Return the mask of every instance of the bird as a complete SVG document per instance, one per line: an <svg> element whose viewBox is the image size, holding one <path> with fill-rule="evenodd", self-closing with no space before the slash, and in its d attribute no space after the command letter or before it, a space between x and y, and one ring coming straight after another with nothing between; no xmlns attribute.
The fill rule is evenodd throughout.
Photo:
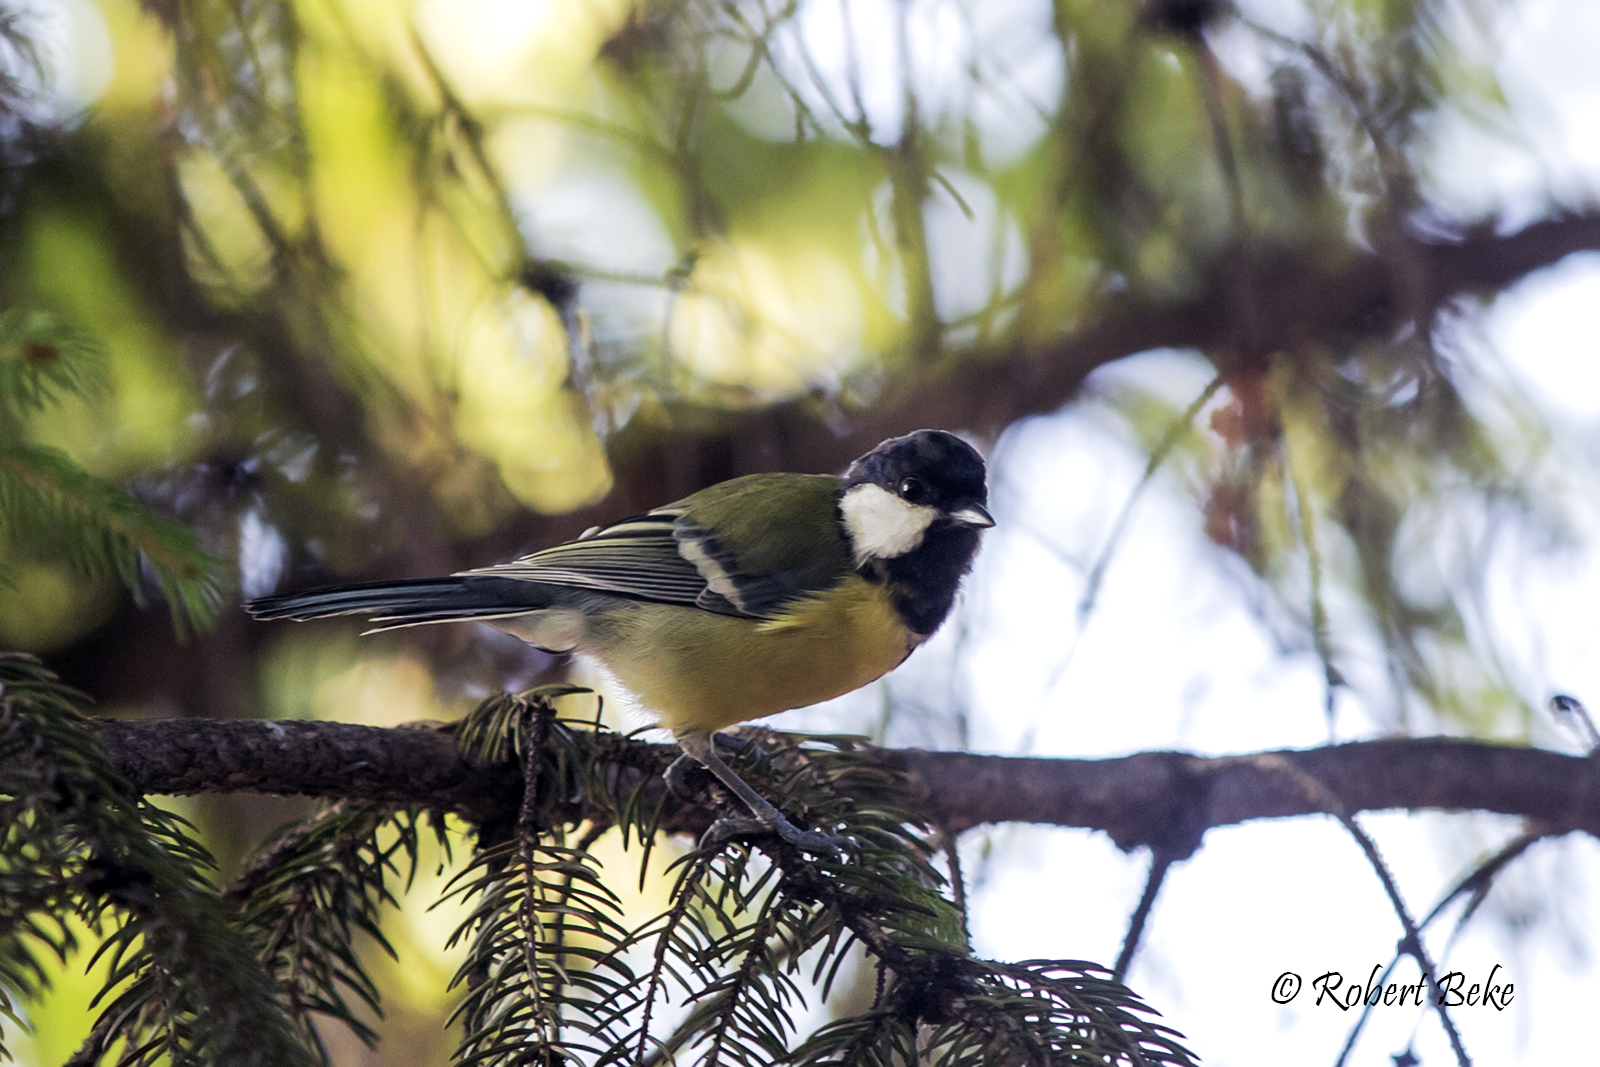
<svg viewBox="0 0 1600 1067"><path fill-rule="evenodd" d="M944 623L977 553L981 532L991 526L984 459L966 440L944 430L924 429L884 441L836 474L762 473L733 478L642 514L588 530L578 538L506 562L441 577L349 585L256 598L244 606L256 619L301 621L350 614L370 615L375 631L467 620L488 624L547 652L587 654L670 731L684 754L666 776L675 785L695 762L707 768L749 811L751 817L723 819L706 833L712 840L765 831L809 852L838 852L843 837L797 828L716 754L715 733L733 724L824 701L862 687L897 667Z"/></svg>

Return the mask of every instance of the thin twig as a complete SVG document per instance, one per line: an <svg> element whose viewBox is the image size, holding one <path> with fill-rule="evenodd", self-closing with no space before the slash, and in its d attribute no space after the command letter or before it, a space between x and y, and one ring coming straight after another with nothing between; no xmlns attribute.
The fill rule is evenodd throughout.
<svg viewBox="0 0 1600 1067"><path fill-rule="evenodd" d="M90 1033L76 1052L64 1063L62 1067L94 1067L106 1052L106 1044L111 1040L119 1019L117 1013L107 1010L102 1013L93 1026Z"/></svg>
<svg viewBox="0 0 1600 1067"><path fill-rule="evenodd" d="M1492 879L1506 866L1535 842L1548 835L1542 831L1534 831L1520 835L1457 883L1435 906L1419 924L1419 930L1425 929L1461 894L1471 889L1473 896L1452 934L1452 941L1487 894ZM1361 1014L1355 1022L1335 1063L1335 1067L1344 1067L1357 1039L1374 1007L1372 1003L1365 1003ZM1385 984L1400 960L1406 954L1402 949L1398 949L1378 980L1380 986Z"/></svg>
<svg viewBox="0 0 1600 1067"><path fill-rule="evenodd" d="M1135 507L1156 473L1189 430L1195 418L1225 382L1224 376L1218 373L1171 424L1148 458L1141 476L1123 504L1100 551L1085 576L1084 589L1075 611L1075 632L1066 652L1046 683L1046 691L1053 690L1072 661L1097 602L1099 591L1116 549L1121 543ZM1040 538L1047 547L1057 547L1047 539Z"/></svg>
<svg viewBox="0 0 1600 1067"><path fill-rule="evenodd" d="M282 864L290 855L303 846L313 833L329 819L341 815L360 802L346 799L334 801L282 834L270 847L256 855L223 889L221 896L241 901L250 897Z"/></svg>
<svg viewBox="0 0 1600 1067"><path fill-rule="evenodd" d="M1076 608L1076 621L1080 630L1094 609L1100 587L1116 548L1120 543L1135 506L1155 474L1191 427L1192 422L1225 382L1224 376L1219 374L1213 378L1180 415L1169 426L1163 437L1150 454L1140 478L1121 508L1102 549L1085 580L1085 589Z"/></svg>
<svg viewBox="0 0 1600 1067"><path fill-rule="evenodd" d="M1341 682L1341 676L1334 664L1328 634L1328 622L1322 590L1322 557L1316 541L1315 515L1305 480L1295 460L1294 452L1286 434L1283 438L1286 464L1296 500L1299 525L1308 560L1311 634L1314 648L1324 673L1324 709L1330 744L1334 742L1335 690Z"/></svg>
<svg viewBox="0 0 1600 1067"><path fill-rule="evenodd" d="M1173 850L1157 847L1152 850L1151 865L1140 901L1131 917L1122 947L1113 969L1113 978L1119 982L1124 981L1143 934L1144 928L1167 872L1176 856Z"/></svg>
<svg viewBox="0 0 1600 1067"><path fill-rule="evenodd" d="M538 950L544 939L543 923L538 908L541 889L535 870L537 844L546 829L539 811L538 792L542 755L547 744L553 710L545 701L530 701L524 705L521 724L526 741L523 764L524 786L516 829L523 887L519 920L522 927L524 962L528 994L540 1032L542 1051L546 1052L560 1040L559 1022L552 1026L551 1015L559 1020L559 1013L547 1012L538 966Z"/></svg>
<svg viewBox="0 0 1600 1067"><path fill-rule="evenodd" d="M1259 761L1260 765L1287 773L1323 805L1323 810L1338 819L1362 850L1380 881L1405 932L1405 937L1401 943L1402 950L1416 959L1426 981L1435 986L1433 1006L1446 1032L1460 1067L1471 1067L1471 1060L1438 990L1434 966L1429 958L1418 927L1402 899L1392 875L1373 841L1334 794L1316 778L1283 759L1270 756Z"/></svg>
<svg viewBox="0 0 1600 1067"><path fill-rule="evenodd" d="M663 977L673 932L686 917L697 886L709 871L712 855L703 853L693 861L693 867L685 872L672 906L657 937L653 962L643 1000L643 1017L639 1026L636 1062L643 1067L647 1067L676 1052L699 1028L685 1032L686 1027L701 1015L697 1010L671 1035L647 1054L646 1047L649 1043L649 1029L657 996L664 985Z"/></svg>
<svg viewBox="0 0 1600 1067"><path fill-rule="evenodd" d="M969 943L971 938L967 898L962 868L959 855L959 839L957 834L953 832L946 826L941 824L938 830L939 842L949 867L952 899L961 919L963 935Z"/></svg>
<svg viewBox="0 0 1600 1067"><path fill-rule="evenodd" d="M1391 874L1371 838L1359 826L1353 817L1335 812L1336 816L1359 844L1382 883L1394 909L1406 931L1406 938L1403 947L1408 954L1414 956L1428 981L1435 986L1434 1008L1448 1036L1460 1067L1471 1067L1471 1062L1438 989L1435 969L1427 954L1418 928L1406 908Z"/></svg>

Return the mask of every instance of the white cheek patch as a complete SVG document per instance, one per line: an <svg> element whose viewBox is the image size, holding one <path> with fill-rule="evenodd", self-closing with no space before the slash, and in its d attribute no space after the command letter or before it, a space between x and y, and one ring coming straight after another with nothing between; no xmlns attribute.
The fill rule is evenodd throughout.
<svg viewBox="0 0 1600 1067"><path fill-rule="evenodd" d="M852 487L845 492L840 505L844 524L850 536L857 567L872 559L888 559L904 555L920 545L928 528L939 514L935 508L910 503L875 484L864 483Z"/></svg>

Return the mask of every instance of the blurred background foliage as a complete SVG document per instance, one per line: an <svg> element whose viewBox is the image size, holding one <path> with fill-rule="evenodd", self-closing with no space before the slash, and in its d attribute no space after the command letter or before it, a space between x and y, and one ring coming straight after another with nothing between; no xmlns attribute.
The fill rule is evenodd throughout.
<svg viewBox="0 0 1600 1067"><path fill-rule="evenodd" d="M454 715L466 698L566 670L535 651L461 627L356 641L351 627L265 628L233 609L238 596L329 581L435 574L491 562L751 470L834 470L882 437L928 423L999 441L1007 427L1073 402L1111 422L1192 500L1194 523L1238 572L1240 588L1287 649L1311 649L1325 665L1330 722L1336 689L1357 688L1398 728L1420 716L1467 731L1525 734L1531 698L1496 658L1476 581L1484 530L1510 522L1555 545L1573 536L1547 465L1547 420L1513 380L1451 332L1487 296L1569 252L1600 246L1588 199L1553 188L1513 203L1464 193L1440 146L1465 136L1516 144L1520 120L1497 82L1493 42L1511 0L1002 0L452 0L35 0L0 16L0 395L38 397L0 409L0 455L56 456L53 493L76 477L125 494L139 521L192 529L185 571L166 573L154 542L85 543L78 519L21 496L18 468L0 468L0 647L34 652L115 714L321 716L380 724ZM213 835L225 869L296 804L219 797L183 807ZM386 988L408 1062L442 1057L446 1039L407 1014L439 1012L445 987L395 967ZM1090 373L1148 348L1182 348L1204 372L1198 386ZM1121 525L1110 521L1077 603L1059 609L1062 647L1086 619ZM126 589L176 602L175 617L211 628L184 644L163 613L140 609ZM51 1026L37 1040L44 1060L76 1045ZM1039 511L1023 495L1002 513L1025 531Z"/></svg>

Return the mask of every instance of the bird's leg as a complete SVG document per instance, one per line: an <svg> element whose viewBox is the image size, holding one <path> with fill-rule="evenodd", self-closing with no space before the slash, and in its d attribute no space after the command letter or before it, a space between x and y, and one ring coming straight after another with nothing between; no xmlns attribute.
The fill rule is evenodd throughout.
<svg viewBox="0 0 1600 1067"><path fill-rule="evenodd" d="M692 798L700 791L690 777L697 771L705 770L705 764L685 751L670 765L663 775L669 790L675 795L685 798ZM759 750L759 746L749 739L719 732L710 735L712 743L727 749L743 752L753 748Z"/></svg>
<svg viewBox="0 0 1600 1067"><path fill-rule="evenodd" d="M713 824L701 839L701 847L707 847L746 833L772 833L803 851L838 855L841 850L855 850L856 842L851 838L798 829L783 816L781 812L739 777L716 753L713 738L709 733L686 733L677 736L677 741L686 755L706 768L749 809L753 818L724 818ZM682 758L669 767L666 775L669 786L675 789L682 787L687 766Z"/></svg>

